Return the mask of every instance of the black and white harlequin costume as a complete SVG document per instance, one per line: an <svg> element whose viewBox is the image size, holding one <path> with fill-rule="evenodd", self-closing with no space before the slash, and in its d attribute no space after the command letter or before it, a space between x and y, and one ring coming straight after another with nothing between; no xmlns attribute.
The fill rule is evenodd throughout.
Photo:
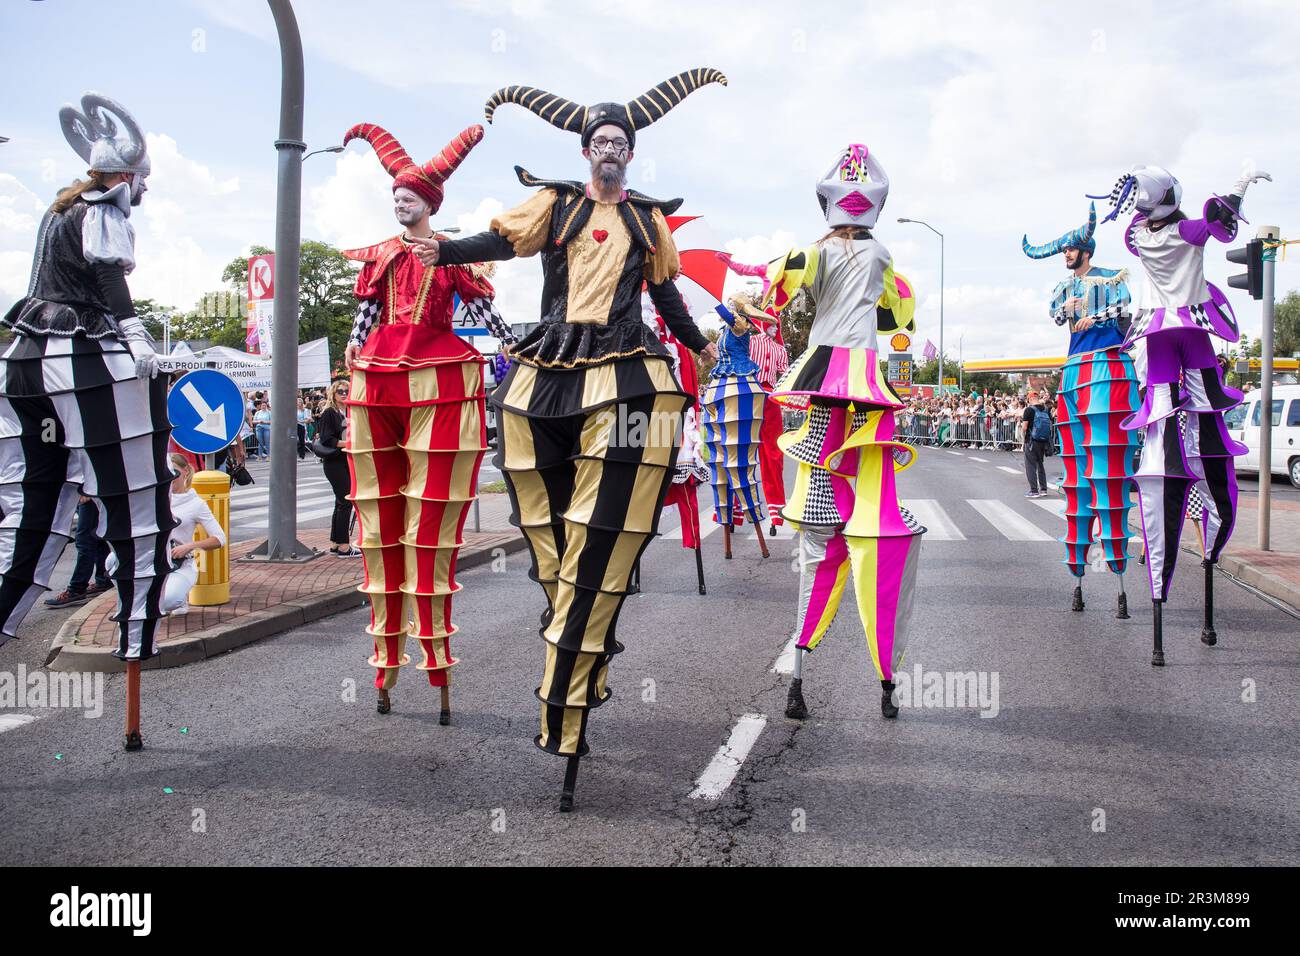
<svg viewBox="0 0 1300 956"><path fill-rule="evenodd" d="M99 510L98 534L108 542L119 563L113 575L118 592L119 657L135 662L155 656L154 635L165 576L171 571L167 536L176 523L170 509L169 488L173 475L167 461L166 379L156 377L157 361L150 337L134 312L125 277L134 267L134 233L129 218L132 205L139 202L150 167L143 135L129 112L107 98L90 92L82 98L82 110L67 105L59 113L66 139L95 173L128 173L132 179L107 189L86 191L61 210L57 202L41 221L28 293L0 321L16 334L0 361L0 645L11 637L48 583L70 536L80 494L94 498Z"/></svg>

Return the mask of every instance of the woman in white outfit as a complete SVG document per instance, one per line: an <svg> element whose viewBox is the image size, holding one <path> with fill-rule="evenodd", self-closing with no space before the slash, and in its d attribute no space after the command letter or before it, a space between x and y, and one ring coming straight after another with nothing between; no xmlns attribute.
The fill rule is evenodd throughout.
<svg viewBox="0 0 1300 956"><path fill-rule="evenodd" d="M216 550L226 545L227 541L224 531L206 503L191 486L194 473L192 465L184 456L172 453L168 459L178 474L171 486L171 507L173 515L180 523L171 532L171 557L177 565L177 571L167 577L161 607L168 614L188 614L188 594L197 582L199 570L195 552ZM195 541L196 529L200 524L208 536Z"/></svg>
<svg viewBox="0 0 1300 956"><path fill-rule="evenodd" d="M195 551L215 551L227 543L226 535L205 501L191 488L194 471L192 464L182 455L173 452L168 459L176 475L170 487L170 503L173 516L179 523L170 533L170 555L177 569L166 577L160 608L167 615L189 613L188 594L197 582L199 570ZM117 558L111 555L106 564L110 575L117 569ZM207 537L195 541L195 530L200 524L207 533Z"/></svg>

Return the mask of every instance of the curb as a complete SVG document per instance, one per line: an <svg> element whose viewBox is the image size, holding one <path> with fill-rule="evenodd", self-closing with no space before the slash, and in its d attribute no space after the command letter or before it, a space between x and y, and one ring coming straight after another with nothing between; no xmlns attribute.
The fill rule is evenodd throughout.
<svg viewBox="0 0 1300 956"><path fill-rule="evenodd" d="M1228 555L1222 555L1218 563L1221 569L1242 583L1296 610L1300 610L1300 587L1272 573L1257 566L1248 560Z"/></svg>
<svg viewBox="0 0 1300 956"><path fill-rule="evenodd" d="M365 606L368 602L353 584L346 587L292 600L195 633L161 646L158 655L142 664L144 670L177 667L211 658L320 619ZM78 646L75 642L77 631L88 616L93 602L89 602L64 622L52 643L46 666L53 671L125 672L126 663L113 655L111 648ZM490 562L498 546L508 555L525 549L526 541L521 535L502 544L466 555L457 562L457 571L468 570Z"/></svg>
<svg viewBox="0 0 1300 956"><path fill-rule="evenodd" d="M1278 575L1255 564L1250 558L1229 554L1222 554L1217 563L1219 570L1241 583L1300 612L1300 587ZM1181 550L1187 554L1195 556L1198 560L1203 556L1199 548L1189 548L1184 546Z"/></svg>

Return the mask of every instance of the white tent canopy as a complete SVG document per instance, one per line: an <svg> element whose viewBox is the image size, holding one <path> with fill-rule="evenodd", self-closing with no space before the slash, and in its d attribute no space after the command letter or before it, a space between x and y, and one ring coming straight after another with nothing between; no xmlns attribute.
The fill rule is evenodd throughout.
<svg viewBox="0 0 1300 956"><path fill-rule="evenodd" d="M271 359L222 346L214 346L196 353L179 345L170 355L160 361L160 368L166 371L186 371L205 368L213 368L226 374L244 391L269 389L271 385ZM327 386L330 379L330 366L328 341L325 337L299 345L297 388L302 389Z"/></svg>

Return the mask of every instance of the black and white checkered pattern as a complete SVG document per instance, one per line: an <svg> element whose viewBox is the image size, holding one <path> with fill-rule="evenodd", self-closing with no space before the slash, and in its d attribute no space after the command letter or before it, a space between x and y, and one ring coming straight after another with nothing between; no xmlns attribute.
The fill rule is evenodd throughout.
<svg viewBox="0 0 1300 956"><path fill-rule="evenodd" d="M100 516L97 534L108 542L119 562L113 575L120 598L115 620L120 624L118 656L133 660L154 657L153 637L166 575L173 570L168 551L169 532L177 524L170 511L169 485L174 476L167 461L166 379L137 380L134 361L118 340L19 336L0 358L0 592L0 644L12 637L39 595L51 586L51 575L68 540L79 494L95 498Z"/></svg>
<svg viewBox="0 0 1300 956"><path fill-rule="evenodd" d="M377 324L381 310L381 305L379 299L359 299L353 327L348 344L360 347L364 345L373 327Z"/></svg>
<svg viewBox="0 0 1300 956"><path fill-rule="evenodd" d="M481 326L485 328L495 337L510 345L514 345L515 337L497 309L493 300L487 296L464 301L465 309L475 326Z"/></svg>

